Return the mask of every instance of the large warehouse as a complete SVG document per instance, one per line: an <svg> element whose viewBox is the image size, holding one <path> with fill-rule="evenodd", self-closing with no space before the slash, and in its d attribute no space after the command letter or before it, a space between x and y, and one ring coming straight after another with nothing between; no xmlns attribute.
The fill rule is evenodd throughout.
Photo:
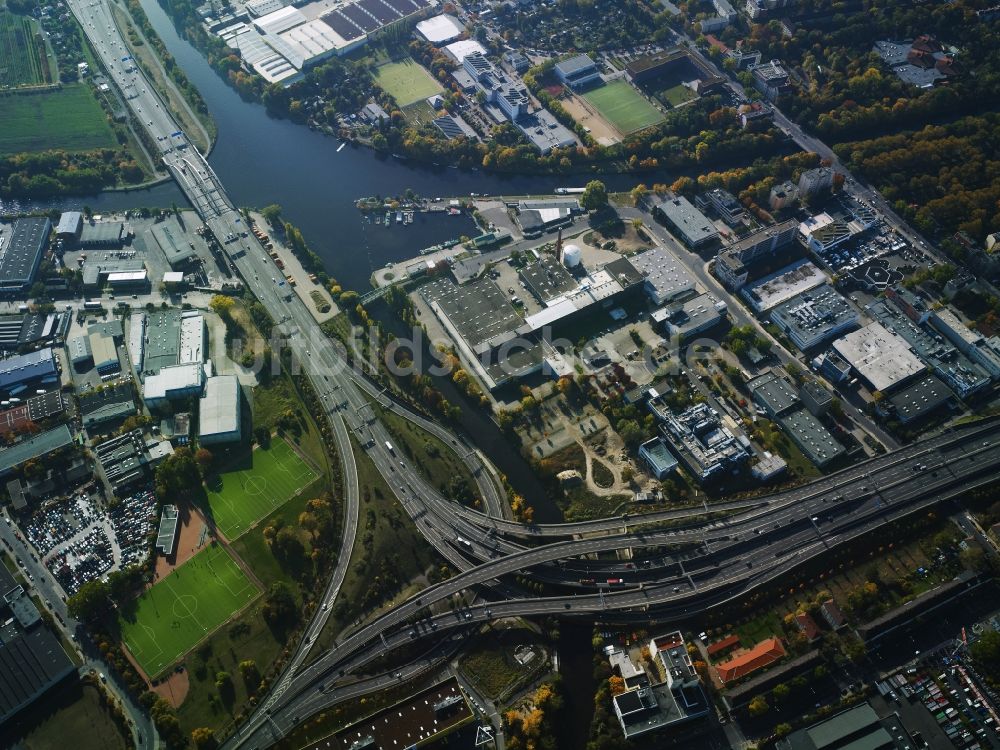
<svg viewBox="0 0 1000 750"><path fill-rule="evenodd" d="M873 391L887 391L910 380L925 370L924 364L913 352L909 344L900 336L888 330L880 323L874 322L835 341L832 348L848 362Z"/></svg>
<svg viewBox="0 0 1000 750"><path fill-rule="evenodd" d="M199 410L199 442L204 445L239 441L241 437L241 408L240 387L238 379L235 375L224 375L208 378L205 384L205 391L201 398Z"/></svg>
<svg viewBox="0 0 1000 750"><path fill-rule="evenodd" d="M14 222L12 231L5 245L0 250L0 294L13 295L26 291L34 282L52 230L51 220L44 217L21 218Z"/></svg>

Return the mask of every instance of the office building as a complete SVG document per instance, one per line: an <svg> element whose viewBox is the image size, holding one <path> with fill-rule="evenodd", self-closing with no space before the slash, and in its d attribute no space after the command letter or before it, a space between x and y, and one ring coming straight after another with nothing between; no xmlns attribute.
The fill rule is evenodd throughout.
<svg viewBox="0 0 1000 750"><path fill-rule="evenodd" d="M828 412L833 402L833 395L815 379L807 377L802 383L799 389L799 395L803 403L810 412L815 416L822 416Z"/></svg>
<svg viewBox="0 0 1000 750"><path fill-rule="evenodd" d="M735 426L731 428L723 424L718 415L705 403L697 404L679 413L675 413L658 397L649 400L648 406L661 425L660 431L686 470L700 481L705 481L737 469L750 460L749 441Z"/></svg>
<svg viewBox="0 0 1000 750"><path fill-rule="evenodd" d="M740 224L745 218L744 208L737 198L729 192L720 188L715 188L702 195L697 196L696 203L702 209L709 207L713 208L726 223L732 226Z"/></svg>
<svg viewBox="0 0 1000 750"><path fill-rule="evenodd" d="M824 191L832 189L834 182L834 170L829 167L818 167L803 172L800 176L797 187L799 196L805 198L813 197Z"/></svg>
<svg viewBox="0 0 1000 750"><path fill-rule="evenodd" d="M808 218L799 225L799 231L807 246L818 254L822 254L843 243L850 239L853 235L852 229L847 222L835 219L826 212Z"/></svg>
<svg viewBox="0 0 1000 750"><path fill-rule="evenodd" d="M642 443L639 448L639 457L645 461L651 472L656 479L662 481L678 467L678 460L670 453L663 438L658 437Z"/></svg>
<svg viewBox="0 0 1000 750"><path fill-rule="evenodd" d="M789 80L789 75L780 62L776 60L754 66L750 71L754 85L769 102L775 102L783 94L787 93L792 89Z"/></svg>
<svg viewBox="0 0 1000 750"><path fill-rule="evenodd" d="M706 293L702 293L681 303L675 303L654 311L651 316L652 322L662 330L666 336L672 339L676 337L681 342L690 340L724 322L727 312L727 304Z"/></svg>
<svg viewBox="0 0 1000 750"><path fill-rule="evenodd" d="M802 351L808 351L858 325L859 313L848 301L828 284L824 284L811 290L804 292L773 308L770 314L771 321Z"/></svg>
<svg viewBox="0 0 1000 750"><path fill-rule="evenodd" d="M769 196L769 208L773 211L779 211L794 205L798 198L798 189L794 182L787 180L772 187Z"/></svg>
<svg viewBox="0 0 1000 750"><path fill-rule="evenodd" d="M804 293L827 284L828 278L815 264L807 260L799 260L781 268L743 287L741 293L744 298L757 313L764 313Z"/></svg>
<svg viewBox="0 0 1000 750"><path fill-rule="evenodd" d="M0 295L17 295L26 292L35 281L40 264L47 247L52 228L51 220L43 217L30 217L16 220L0 254Z"/></svg>
<svg viewBox="0 0 1000 750"><path fill-rule="evenodd" d="M653 214L679 235L682 241L690 248L697 249L709 245L718 240L718 231L709 219L683 196L674 196L656 202L653 208Z"/></svg>
<svg viewBox="0 0 1000 750"><path fill-rule="evenodd" d="M959 351L988 372L991 378L995 379L1000 376L1000 355L997 351L983 335L960 319L951 309L942 307L935 310L929 314L930 325L952 343Z"/></svg>
<svg viewBox="0 0 1000 750"><path fill-rule="evenodd" d="M653 662L652 668L660 679L654 683L647 676L645 670L636 667L624 652L614 652L622 657L612 662L621 674L627 689L613 698L614 709L625 737L633 739L708 715L709 704L687 651L687 646L679 630L651 639L648 646Z"/></svg>
<svg viewBox="0 0 1000 750"><path fill-rule="evenodd" d="M730 291L736 291L743 287L752 276L754 267L763 265L766 260L775 256L790 246L794 241L797 229L797 222L789 220L754 232L740 239L732 245L720 251L716 259L714 272Z"/></svg>

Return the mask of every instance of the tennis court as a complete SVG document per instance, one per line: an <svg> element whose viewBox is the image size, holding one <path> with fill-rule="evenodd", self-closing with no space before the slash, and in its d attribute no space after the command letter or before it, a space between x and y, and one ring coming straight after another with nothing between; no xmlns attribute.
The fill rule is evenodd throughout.
<svg viewBox="0 0 1000 750"><path fill-rule="evenodd" d="M216 527L230 540L238 538L264 517L296 495L316 479L317 475L283 439L275 438L267 449L258 448L250 452L251 467L223 473L209 479L207 497Z"/></svg>
<svg viewBox="0 0 1000 750"><path fill-rule="evenodd" d="M580 95L623 135L629 134L664 121L664 116L626 81L618 79Z"/></svg>
<svg viewBox="0 0 1000 750"><path fill-rule="evenodd" d="M154 677L169 667L259 594L259 590L246 576L226 550L218 543L199 552L191 559L147 590L136 602L135 616L120 620L123 641L132 655L150 678Z"/></svg>

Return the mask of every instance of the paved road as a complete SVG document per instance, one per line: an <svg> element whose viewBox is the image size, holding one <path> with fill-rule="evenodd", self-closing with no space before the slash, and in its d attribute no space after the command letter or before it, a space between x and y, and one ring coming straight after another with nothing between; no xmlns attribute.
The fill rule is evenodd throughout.
<svg viewBox="0 0 1000 750"><path fill-rule="evenodd" d="M74 643L83 662L80 672L91 671L105 674L107 678L106 685L109 691L117 697L131 723L134 741L139 746L153 746L159 740L148 714L129 697L126 687L118 682L117 674L109 669L95 645L86 637L84 628L80 628L80 623L71 616L62 597L62 591L30 547L6 516L0 524L0 541L5 551L18 560L22 575L29 582L29 592L37 595L55 618L54 625L65 636L66 640ZM82 641L77 640L79 636L83 637Z"/></svg>
<svg viewBox="0 0 1000 750"><path fill-rule="evenodd" d="M943 498L995 479L1000 473L1000 422L994 421L941 436L916 450L903 450L890 463L877 459L860 466L854 475L841 474L839 484L777 504L730 522L715 522L707 528L623 535L618 539L586 539L547 545L491 561L426 590L344 639L298 675L286 699L274 707L267 720L249 724L230 747L270 742L275 725L285 731L326 703L315 686L362 668L374 657L423 637L438 637L448 629L508 616L555 614L601 614L607 618L613 610L632 620L683 619L727 601L792 570L806 560L895 518L939 502ZM678 560L672 577L630 588L592 594L505 600L480 604L431 617L427 614L429 605L503 574L523 570L561 557L574 556L614 545L642 546L696 539L705 541L705 553L694 559Z"/></svg>

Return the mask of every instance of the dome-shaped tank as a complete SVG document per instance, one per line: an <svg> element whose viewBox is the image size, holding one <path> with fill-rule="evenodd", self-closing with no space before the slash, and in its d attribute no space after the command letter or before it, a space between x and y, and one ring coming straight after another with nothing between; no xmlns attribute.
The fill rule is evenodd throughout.
<svg viewBox="0 0 1000 750"><path fill-rule="evenodd" d="M563 250L563 259L564 265L568 268L572 268L576 267L581 263L582 257L582 252L579 246L572 244L566 244Z"/></svg>

